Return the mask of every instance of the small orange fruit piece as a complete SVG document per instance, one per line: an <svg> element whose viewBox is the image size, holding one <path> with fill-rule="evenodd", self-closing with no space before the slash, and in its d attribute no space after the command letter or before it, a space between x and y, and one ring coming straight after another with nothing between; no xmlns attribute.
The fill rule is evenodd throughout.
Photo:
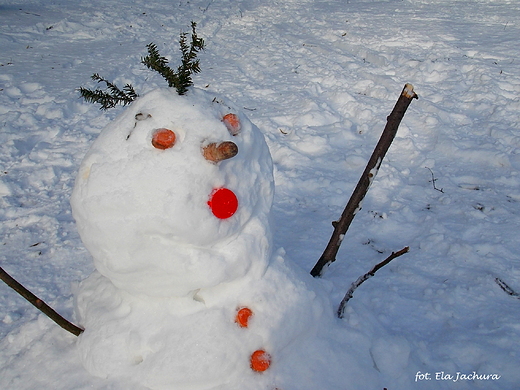
<svg viewBox="0 0 520 390"><path fill-rule="evenodd" d="M239 133L241 128L241 124L239 119L237 115L232 113L228 113L222 118L222 122L224 123L231 135L235 136Z"/></svg>
<svg viewBox="0 0 520 390"><path fill-rule="evenodd" d="M235 321L239 326L243 328L247 328L248 326L248 322L250 318L253 314L252 310L246 307L241 307L243 308L238 309L235 319Z"/></svg>
<svg viewBox="0 0 520 390"><path fill-rule="evenodd" d="M269 367L271 363L271 357L266 351L262 350L256 350L251 356L250 362L251 368L252 370L258 372L262 372L266 371Z"/></svg>
<svg viewBox="0 0 520 390"><path fill-rule="evenodd" d="M162 128L155 131L152 136L152 144L155 148L163 150L173 147L176 141L176 137L175 133L171 130L164 128Z"/></svg>

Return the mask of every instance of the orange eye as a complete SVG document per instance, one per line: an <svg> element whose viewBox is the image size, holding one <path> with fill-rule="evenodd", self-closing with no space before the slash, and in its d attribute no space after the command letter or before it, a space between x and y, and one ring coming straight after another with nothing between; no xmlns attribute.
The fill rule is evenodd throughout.
<svg viewBox="0 0 520 390"><path fill-rule="evenodd" d="M240 133L241 128L241 124L239 119L237 115L232 113L228 113L222 118L222 122L224 123L231 135L235 136Z"/></svg>
<svg viewBox="0 0 520 390"><path fill-rule="evenodd" d="M163 150L173 147L176 141L176 136L174 132L166 128L162 128L157 130L153 133L152 140L152 144L155 148Z"/></svg>

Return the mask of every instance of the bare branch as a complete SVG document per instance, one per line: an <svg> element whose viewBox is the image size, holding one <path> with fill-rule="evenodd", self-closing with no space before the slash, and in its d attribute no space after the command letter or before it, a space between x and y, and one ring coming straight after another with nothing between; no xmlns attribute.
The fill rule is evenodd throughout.
<svg viewBox="0 0 520 390"><path fill-rule="evenodd" d="M402 92L391 113L387 118L387 123L368 163L355 189L342 214L340 220L333 224L334 230L330 240L325 250L311 272L314 277L321 276L324 267L329 265L336 260L336 256L343 238L356 214L361 208L361 204L368 190L376 175L384 157L390 146L397 132L400 123L408 107L413 99L419 98L415 93L411 84L406 84Z"/></svg>
<svg viewBox="0 0 520 390"><path fill-rule="evenodd" d="M409 251L409 247L406 247L401 250L397 252L392 252L392 254L383 261L379 263L375 266L367 273L357 279L351 286L345 295L338 308L337 315L339 318L343 318L344 311L346 303L351 299L355 290L365 281L373 276L380 269L384 266L388 264L393 260Z"/></svg>
<svg viewBox="0 0 520 390"><path fill-rule="evenodd" d="M45 303L8 274L1 266L0 269L0 279L17 292L23 297L46 315L57 324L64 329L77 336L79 336L84 330L71 323L60 315Z"/></svg>
<svg viewBox="0 0 520 390"><path fill-rule="evenodd" d="M435 177L433 172L431 168L427 167L424 167L430 171L432 178L431 182L433 186L433 189L438 191L442 193L444 193L443 188L437 188L435 182L436 184L437 179Z"/></svg>
<svg viewBox="0 0 520 390"><path fill-rule="evenodd" d="M516 292L508 285L501 279L497 277L496 279L495 277L495 282L500 286L502 290L506 292L507 294L512 296L518 299L520 299L520 294Z"/></svg>

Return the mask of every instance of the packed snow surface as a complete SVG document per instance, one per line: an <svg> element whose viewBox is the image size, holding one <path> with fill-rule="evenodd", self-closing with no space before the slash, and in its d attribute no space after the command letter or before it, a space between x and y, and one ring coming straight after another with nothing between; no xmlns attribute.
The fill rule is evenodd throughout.
<svg viewBox="0 0 520 390"><path fill-rule="evenodd" d="M2 248L0 265L64 316L89 328L106 323L108 348L121 356L98 356L102 335L85 332L83 340L92 347L57 326L6 286L0 285L0 389L140 389L167 386L151 367L168 365L188 380L170 388L278 389L283 390L312 388L335 389L512 389L520 386L520 300L502 289L497 280L520 293L520 244L518 238L520 211L520 122L519 7L516 1L423 0L326 2L322 1L229 0L48 2L3 0L0 5L0 227ZM193 99L204 107L207 95L224 96L225 103L208 107L206 117L175 118L181 146L196 150L204 142L234 140L217 117L232 108L255 135L261 130L273 157L275 189L270 224L266 218L271 187L254 175L267 172L253 163L268 160L265 148L251 150L251 160L241 153L217 164L197 164L170 156L173 170L181 168L216 170L215 183L188 181L200 199L173 213L205 223L176 233L179 240L199 240L197 247L219 247L224 239L251 228L251 237L268 225L274 238L250 244L262 265L240 264L244 269L213 267L200 281L190 275L177 283L185 289L167 292L179 300L165 302L162 280L171 270L159 269L127 291L135 276L110 259L121 259L116 243L98 256L95 236L82 242L79 235L92 230L81 217L81 207L99 208L113 189L112 173L141 194L133 199L118 193L129 215L128 225L151 232L149 221L133 218L134 206L146 204L164 227L173 228L158 204L143 201L148 188L116 174L127 166L144 180L156 180L145 172L167 169L159 164L142 165L118 157L145 153L138 138L168 124L136 120L136 111L154 100L150 120L155 121L160 110L153 95L164 93L165 80L139 63L150 41L177 67L179 31L188 31L191 19L206 42L206 51L200 54L202 72L194 77ZM318 281L307 275L331 237L331 222L338 219L386 123L386 119L405 83L413 84L420 100L413 101L366 197L343 242L336 260ZM120 85L131 82L143 98L132 105L103 112L79 99L78 86L96 87L88 77L96 72ZM244 199L226 231L217 229L212 215L202 216L213 188L230 188ZM124 149L97 149L114 160L104 170L96 171L95 141L103 128L132 132ZM73 216L70 203L77 174L79 178L103 174L108 186L96 188L101 202L79 205ZM354 280L392 253L408 245L410 252L394 260L356 290L341 320L333 317L337 306ZM266 372L252 372L246 363L251 349L270 349L273 361ZM207 121L216 139L189 139L179 132L199 120ZM236 327L231 319L238 305L253 305L254 316L247 330ZM161 333L160 322L174 318L171 335ZM197 294L185 292L203 280L210 283ZM218 361L200 359L206 344ZM240 163L249 174L242 175L225 167ZM124 374L132 363L138 380ZM120 360L121 378L109 362ZM85 155L92 169L79 168ZM198 137L206 130L194 127L191 135ZM150 159L166 155L150 149ZM207 325L213 325L216 337L210 337ZM162 228L153 238L164 240ZM143 283L157 276L156 284Z"/></svg>

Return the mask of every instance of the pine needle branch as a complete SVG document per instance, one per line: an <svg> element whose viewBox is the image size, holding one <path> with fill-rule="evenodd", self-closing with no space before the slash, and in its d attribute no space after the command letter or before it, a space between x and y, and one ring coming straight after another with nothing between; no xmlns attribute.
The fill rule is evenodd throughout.
<svg viewBox="0 0 520 390"><path fill-rule="evenodd" d="M101 104L101 109L104 110L114 107L118 104L128 105L138 97L138 95L135 91L132 85L128 84L125 85L122 90L120 89L114 84L96 73L90 77L99 83L105 83L107 91L104 91L100 89L92 90L81 87L79 89L80 95L89 103L97 103Z"/></svg>
<svg viewBox="0 0 520 390"><path fill-rule="evenodd" d="M170 67L167 58L160 55L157 46L153 43L147 44L148 55L141 58L141 62L149 69L156 71L168 82L168 86L176 89L179 95L184 95L192 84L193 86L192 74L201 72L200 62L197 56L199 52L205 48L205 43L203 39L198 37L196 30L196 23L191 21L191 39L188 43L188 33L181 32L179 41L180 49L182 54L181 65L175 70ZM88 103L97 103L101 104L101 109L106 110L119 104L128 105L138 97L132 85L127 84L121 89L111 82L100 76L96 73L91 78L95 81L106 84L106 90L98 89L92 90L81 87L79 89L80 94Z"/></svg>
<svg viewBox="0 0 520 390"><path fill-rule="evenodd" d="M169 87L175 87L179 84L179 80L178 76L168 65L168 60L164 57L159 54L157 47L153 42L147 45L148 52L148 56L142 58L142 63L148 67L148 68L157 72L167 81Z"/></svg>
<svg viewBox="0 0 520 390"><path fill-rule="evenodd" d="M198 53L205 48L204 40L198 37L196 31L196 22L191 22L192 31L190 43L188 45L188 33L184 32L180 34L179 44L182 55L181 64L175 72L168 64L168 60L165 57L160 55L156 45L153 42L147 45L148 51L148 55L142 58L142 63L151 69L159 73L168 83L169 87L174 87L179 95L185 95L189 86L193 85L191 74L200 72L200 63L197 57Z"/></svg>

